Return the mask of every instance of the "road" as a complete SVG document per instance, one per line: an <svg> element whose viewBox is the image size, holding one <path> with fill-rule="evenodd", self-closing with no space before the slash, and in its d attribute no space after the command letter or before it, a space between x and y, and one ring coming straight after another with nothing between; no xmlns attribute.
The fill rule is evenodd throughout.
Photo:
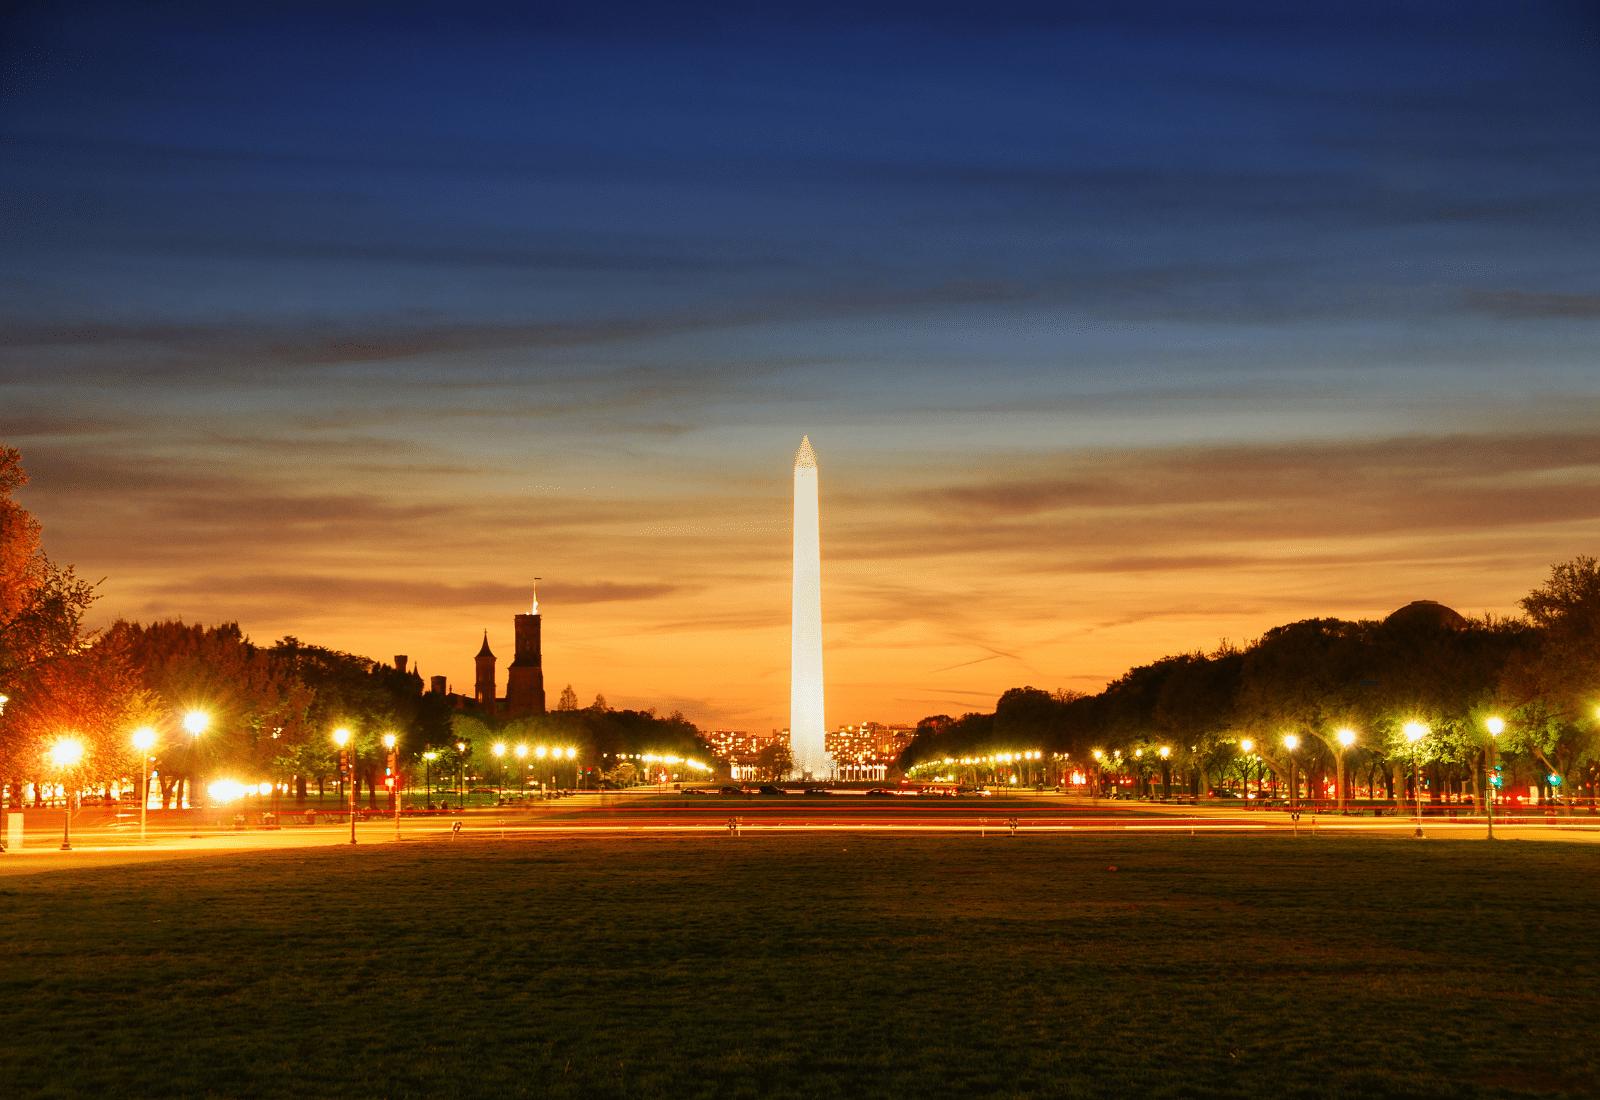
<svg viewBox="0 0 1600 1100"><path fill-rule="evenodd" d="M1020 835L1121 832L1193 835L1210 833L1411 836L1417 824L1410 816L1361 817L1326 814L1292 816L1285 810L1247 810L1237 806L1134 803L1028 793L994 798L866 797L857 794L730 797L674 795L648 791L581 795L556 801L442 814L407 815L401 823L401 841L445 841L455 836L523 840L578 834L619 837L681 834L762 834L841 831L997 835ZM72 851L60 850L61 811L30 811L23 846L0 855L0 876L276 849L347 846L351 841L348 820L273 829L202 826L182 815L156 823L142 844L136 829L87 812L74 822ZM1571 817L1498 819L1494 834L1502 839L1600 842L1600 816L1582 814ZM1425 837L1477 839L1487 835L1482 817L1462 815L1454 819L1429 816L1422 822ZM393 844L397 838L392 817L357 822L356 845Z"/></svg>

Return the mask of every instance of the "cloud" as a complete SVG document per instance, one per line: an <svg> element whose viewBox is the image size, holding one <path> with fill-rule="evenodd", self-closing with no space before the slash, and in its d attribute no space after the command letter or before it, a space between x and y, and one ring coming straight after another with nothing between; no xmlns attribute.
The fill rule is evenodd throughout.
<svg viewBox="0 0 1600 1100"><path fill-rule="evenodd" d="M1505 289L1494 290L1469 291L1466 296L1469 307L1477 311L1491 314L1505 320L1600 320L1600 293L1570 293L1536 292Z"/></svg>
<svg viewBox="0 0 1600 1100"><path fill-rule="evenodd" d="M459 584L308 574L255 574L247 575L213 575L153 587L149 592L163 601L175 597L235 597L257 602L287 599L299 605L327 609L365 605L435 610L488 607L503 609L529 605L533 591L532 584L514 585L488 581ZM651 600L677 592L680 586L657 583L546 583L542 596L565 605Z"/></svg>
<svg viewBox="0 0 1600 1100"><path fill-rule="evenodd" d="M703 306L621 316L502 323L470 322L409 323L399 317L377 325L243 321L232 323L87 323L70 326L16 322L0 326L0 343L9 362L0 365L0 383L38 383L41 363L35 356L46 351L76 353L69 361L53 355L51 364L78 380L99 378L108 385L127 386L158 378L172 381L188 376L209 386L281 372L497 351L570 349L746 325L866 316L964 304L1024 301L1035 293L1018 284L999 280L949 279L929 284L896 287L840 285L827 290L759 295Z"/></svg>

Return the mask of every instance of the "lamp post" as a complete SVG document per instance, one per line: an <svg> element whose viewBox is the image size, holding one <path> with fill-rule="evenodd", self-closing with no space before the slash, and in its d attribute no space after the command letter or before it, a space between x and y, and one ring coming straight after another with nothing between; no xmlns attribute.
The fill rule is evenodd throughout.
<svg viewBox="0 0 1600 1100"><path fill-rule="evenodd" d="M70 821L72 810L72 791L68 782L73 771L81 759L83 751L82 744L70 738L63 738L52 747L50 754L53 763L62 774L65 809L63 839L60 850L67 851L72 850L70 839Z"/></svg>
<svg viewBox="0 0 1600 1100"><path fill-rule="evenodd" d="M1298 807L1299 799L1297 769L1294 753L1300 741L1296 735L1290 734L1284 738L1289 764L1289 800L1291 808Z"/></svg>
<svg viewBox="0 0 1600 1100"><path fill-rule="evenodd" d="M192 735L192 765L190 783L190 809L200 808L202 784L199 763L199 738L209 725L209 716L201 711L189 711L183 719L184 729Z"/></svg>
<svg viewBox="0 0 1600 1100"><path fill-rule="evenodd" d="M1490 717L1485 724L1490 736L1487 749L1488 765L1486 769L1484 788L1484 804L1486 812L1487 830L1487 839L1494 840L1493 825L1493 806L1495 761L1497 738L1504 729L1504 721L1498 717Z"/></svg>
<svg viewBox="0 0 1600 1100"><path fill-rule="evenodd" d="M466 742L462 741L456 743L455 747L458 753L457 763L458 771L458 809L465 809L465 787L464 764L465 756L468 746Z"/></svg>
<svg viewBox="0 0 1600 1100"><path fill-rule="evenodd" d="M150 792L148 788L154 758L150 756L150 750L156 742L156 734L151 728L143 728L133 733L132 742L140 754L142 774L140 784L141 799L140 804L140 834L141 844L146 844L146 818Z"/></svg>
<svg viewBox="0 0 1600 1100"><path fill-rule="evenodd" d="M1414 837L1420 838L1424 836L1422 828L1421 797L1417 758L1416 752L1418 743L1426 736L1427 729L1419 723L1413 722L1405 725L1403 730L1408 742L1412 745L1413 789L1416 818Z"/></svg>
<svg viewBox="0 0 1600 1100"><path fill-rule="evenodd" d="M426 751L422 754L425 762L425 803L428 809L432 810L431 763L437 759L439 754L435 751Z"/></svg>
<svg viewBox="0 0 1600 1100"><path fill-rule="evenodd" d="M1338 806L1341 812L1347 815L1347 787L1345 757L1345 751L1355 742L1355 734L1350 729L1341 729L1336 736L1336 740L1340 747L1337 756L1338 773L1337 777L1338 787Z"/></svg>
<svg viewBox="0 0 1600 1100"><path fill-rule="evenodd" d="M503 742L498 742L493 745L491 750L497 761L501 773L498 778L497 789L497 803L503 802L505 770L504 757L506 746Z"/></svg>
<svg viewBox="0 0 1600 1100"><path fill-rule="evenodd" d="M1244 795L1248 809L1249 793L1249 763L1246 761L1244 772ZM1253 740L1247 738L1240 741L1241 750L1245 753L1252 753L1254 747Z"/></svg>
<svg viewBox="0 0 1600 1100"><path fill-rule="evenodd" d="M350 844L356 844L356 796L354 780L354 748L347 748L351 740L350 730L341 727L335 730L332 736L334 741L340 747L341 771L345 775L348 797L350 836Z"/></svg>
<svg viewBox="0 0 1600 1100"><path fill-rule="evenodd" d="M525 784L527 767L525 761L528 749L526 744L518 744L514 751L518 759L519 773L519 802L525 793Z"/></svg>
<svg viewBox="0 0 1600 1100"><path fill-rule="evenodd" d="M401 802L398 775L396 746L397 740L395 733L384 734L383 742L387 751L386 767L394 810L395 839L399 841L401 834Z"/></svg>

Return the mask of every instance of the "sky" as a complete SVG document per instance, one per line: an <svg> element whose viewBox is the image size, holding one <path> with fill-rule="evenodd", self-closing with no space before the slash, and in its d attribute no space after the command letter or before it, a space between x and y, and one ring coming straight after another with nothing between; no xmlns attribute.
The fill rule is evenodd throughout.
<svg viewBox="0 0 1600 1100"><path fill-rule="evenodd" d="M1317 615L1375 619L1416 598L1502 616L1559 561L1600 551L1600 15L1588 4L1356 3L781 4L12 4L0 18L0 440L22 450L49 553L103 584L94 619L236 621L259 643L287 635L387 660L400 653L467 692L482 631L508 665L512 615L527 609L538 576L547 690L684 713L707 729L787 727L791 479L795 448L809 434L820 470L828 725L983 711L1011 686L1093 691L1131 667Z"/></svg>

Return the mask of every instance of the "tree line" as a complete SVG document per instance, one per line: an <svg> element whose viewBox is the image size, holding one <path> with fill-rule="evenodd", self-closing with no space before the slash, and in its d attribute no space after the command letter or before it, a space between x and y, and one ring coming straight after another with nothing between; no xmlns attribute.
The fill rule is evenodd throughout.
<svg viewBox="0 0 1600 1100"><path fill-rule="evenodd" d="M1491 739L1506 782L1592 795L1600 767L1600 565L1583 556L1553 567L1547 580L1520 602L1521 616L1472 619L1421 600L1380 621L1310 619L1273 628L1250 644L1172 656L1130 670L1094 695L1020 687L1002 694L993 712L925 718L899 761L902 768L1022 749L1042 749L1082 771L1145 775L1166 766L1193 795L1258 771L1288 782L1293 767L1317 793L1343 760L1347 775L1389 798L1403 792L1413 762L1425 771L1430 795L1484 792ZM1503 721L1503 734L1491 735L1491 718ZM1341 730L1355 735L1348 748L1338 741Z"/></svg>
<svg viewBox="0 0 1600 1100"><path fill-rule="evenodd" d="M63 780L50 750L66 737L83 749L70 777L81 789L96 790L140 774L142 754L158 775L162 806L191 802L194 783L225 778L250 784L269 782L304 799L310 784L320 788L338 772L338 753L330 737L337 727L351 732L354 781L373 803L384 786L387 750L381 739L393 733L403 767L420 773L422 753L431 752L482 773L492 768L491 744L511 738L571 746L584 766L602 772L649 751L710 759L698 730L679 713L661 719L652 711L614 711L601 698L580 710L569 686L553 714L514 722L455 708L448 696L424 691L421 676L369 658L285 637L268 646L255 645L234 621L210 626L170 620L145 624L120 620L100 632L84 625L98 587L52 561L42 548L40 523L12 497L27 480L18 450L0 445L0 776L9 803L41 798L43 787ZM142 728L156 734L148 755L135 749L131 735ZM196 713L206 720L198 733L185 724Z"/></svg>

